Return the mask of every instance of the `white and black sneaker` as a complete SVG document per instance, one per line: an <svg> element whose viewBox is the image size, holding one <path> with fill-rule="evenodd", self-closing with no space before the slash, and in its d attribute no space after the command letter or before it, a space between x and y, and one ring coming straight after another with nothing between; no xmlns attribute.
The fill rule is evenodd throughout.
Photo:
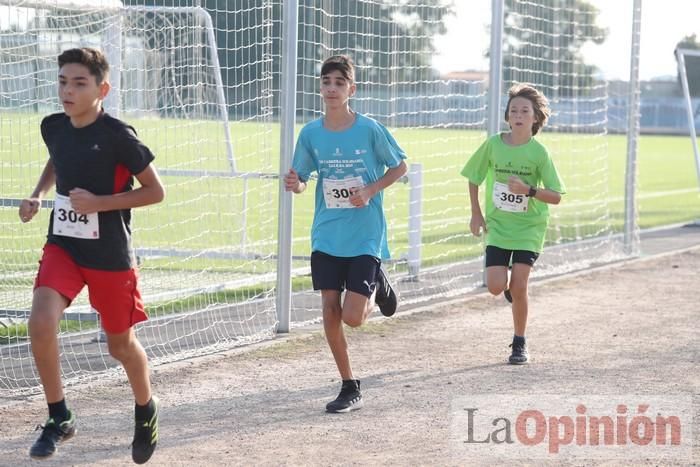
<svg viewBox="0 0 700 467"><path fill-rule="evenodd" d="M384 272L381 266L377 274L376 285L376 291L375 302L383 315L388 317L393 315L396 311L398 304L397 296Z"/></svg>
<svg viewBox="0 0 700 467"><path fill-rule="evenodd" d="M333 413L345 413L362 408L363 404L362 396L360 390L360 380L344 380L342 383L341 391L336 399L326 405L326 411Z"/></svg>

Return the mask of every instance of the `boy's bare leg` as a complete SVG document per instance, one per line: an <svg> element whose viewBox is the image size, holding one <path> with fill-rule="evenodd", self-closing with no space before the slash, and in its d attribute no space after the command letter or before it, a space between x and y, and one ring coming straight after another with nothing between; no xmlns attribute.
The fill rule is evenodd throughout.
<svg viewBox="0 0 700 467"><path fill-rule="evenodd" d="M323 323L327 341L332 353L342 379L347 380L353 379L349 358L347 342L343 329L342 309L340 302L340 292L333 290L322 290L321 293L323 313Z"/></svg>
<svg viewBox="0 0 700 467"><path fill-rule="evenodd" d="M504 290L508 288L508 268L505 266L490 266L486 268L486 274L487 278L486 281L489 292L495 296L502 294Z"/></svg>
<svg viewBox="0 0 700 467"><path fill-rule="evenodd" d="M41 436L31 445L29 452L30 457L37 459L45 459L52 456L56 452L58 444L73 437L76 432L76 418L70 411L66 412L65 400L61 379L58 340L57 336L60 319L65 309L69 305L69 300L53 289L48 287L38 287L34 292L31 312L28 324L32 351L49 408L49 418L42 428Z"/></svg>
<svg viewBox="0 0 700 467"><path fill-rule="evenodd" d="M345 301L341 308L339 291L323 290L322 295L324 327L327 339L343 382L340 393L337 398L326 405L326 411L334 413L343 413L358 409L363 406L359 380L355 380L350 365L347 341L343 329L343 323L353 326L359 326L364 321L371 310L369 306L367 297L351 292L346 292ZM348 313L348 304L352 307Z"/></svg>
<svg viewBox="0 0 700 467"><path fill-rule="evenodd" d="M135 411L135 425L134 438L132 442L132 460L139 465L148 461L154 453L158 439L158 406L156 397L152 398L148 363L147 356L142 346L136 337L132 327L126 331L121 333L107 333L107 341L110 354L121 363L124 368L133 391L136 404Z"/></svg>
<svg viewBox="0 0 700 467"><path fill-rule="evenodd" d="M375 305L374 298L376 294L376 290L369 298L361 294L351 291L347 291L344 300L342 308L342 316L343 322L349 326L354 327L358 327L365 323L369 315L373 310Z"/></svg>
<svg viewBox="0 0 700 467"><path fill-rule="evenodd" d="M64 399L64 395L60 372L58 340L57 334L60 320L63 312L70 302L54 289L47 287L38 287L34 292L31 312L28 324L32 351L37 369L44 391L47 403L55 403Z"/></svg>
<svg viewBox="0 0 700 467"><path fill-rule="evenodd" d="M110 355L120 362L124 368L133 391L136 403L139 405L146 405L151 399L151 389L148 362L146 353L135 335L132 327L126 331L121 333L107 333L107 339Z"/></svg>
<svg viewBox="0 0 700 467"><path fill-rule="evenodd" d="M528 285L529 277L532 267L526 264L518 263L514 263L512 271L510 284L509 288L513 299L512 309L514 328L514 334L518 336L524 336L525 334L528 316Z"/></svg>

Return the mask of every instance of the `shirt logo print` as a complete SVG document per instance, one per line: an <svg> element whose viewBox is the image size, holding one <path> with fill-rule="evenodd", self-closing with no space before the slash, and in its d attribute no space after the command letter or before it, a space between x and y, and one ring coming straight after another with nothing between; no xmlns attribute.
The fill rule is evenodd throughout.
<svg viewBox="0 0 700 467"><path fill-rule="evenodd" d="M101 149L99 145L98 144L94 144L91 148L92 151L100 151Z"/></svg>

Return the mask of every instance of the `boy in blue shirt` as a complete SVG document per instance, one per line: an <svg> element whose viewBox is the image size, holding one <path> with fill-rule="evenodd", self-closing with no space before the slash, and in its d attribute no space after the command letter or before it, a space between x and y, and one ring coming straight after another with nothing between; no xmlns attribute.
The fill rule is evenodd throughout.
<svg viewBox="0 0 700 467"><path fill-rule="evenodd" d="M339 396L325 407L328 412L342 413L361 408L363 404L359 380L354 378L350 364L347 343L342 324L357 327L364 323L376 304L385 316L393 315L397 306L396 295L380 267L382 258L388 258L387 229L382 205L383 191L406 173L405 154L388 131L379 122L355 112L349 107L349 99L355 94L354 65L349 57L342 55L328 58L322 65L320 90L326 107L324 116L306 125L298 137L292 167L285 177L285 189L298 194L304 191L312 171L318 174L315 197L315 211L311 237L312 243L311 267L314 290L321 290L324 329L328 343L343 381ZM341 293L346 289L345 297L341 305Z"/></svg>

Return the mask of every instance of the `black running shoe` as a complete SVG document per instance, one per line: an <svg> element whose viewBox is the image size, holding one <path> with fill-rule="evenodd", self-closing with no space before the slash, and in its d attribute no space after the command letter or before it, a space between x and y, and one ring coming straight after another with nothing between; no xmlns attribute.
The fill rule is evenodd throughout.
<svg viewBox="0 0 700 467"><path fill-rule="evenodd" d="M37 430L41 428L42 432L40 436L32 446L29 453L31 458L38 459L45 459L50 457L56 452L58 444L68 440L74 436L76 432L76 418L73 413L69 411L70 419L56 423L53 418L49 418L44 426L38 426Z"/></svg>
<svg viewBox="0 0 700 467"><path fill-rule="evenodd" d="M340 393L336 399L326 405L326 411L334 413L345 413L362 408L363 404L362 396L360 390L360 380L343 380L342 387Z"/></svg>
<svg viewBox="0 0 700 467"><path fill-rule="evenodd" d="M388 317L393 315L396 311L398 303L397 296L384 272L380 266L377 276L376 283L376 292L375 301L383 315Z"/></svg>
<svg viewBox="0 0 700 467"><path fill-rule="evenodd" d="M150 419L146 420L135 420L135 427L134 436L132 444L132 459L137 464L144 464L150 459L156 447L158 439L158 399L154 397L152 398L155 409Z"/></svg>
<svg viewBox="0 0 700 467"><path fill-rule="evenodd" d="M512 303L512 297L511 293L509 289L505 289L503 293L506 300L510 303Z"/></svg>
<svg viewBox="0 0 700 467"><path fill-rule="evenodd" d="M529 353L526 344L517 344L513 343L509 346L512 348L512 352L509 358L509 363L515 365L520 365L528 363L529 357Z"/></svg>

